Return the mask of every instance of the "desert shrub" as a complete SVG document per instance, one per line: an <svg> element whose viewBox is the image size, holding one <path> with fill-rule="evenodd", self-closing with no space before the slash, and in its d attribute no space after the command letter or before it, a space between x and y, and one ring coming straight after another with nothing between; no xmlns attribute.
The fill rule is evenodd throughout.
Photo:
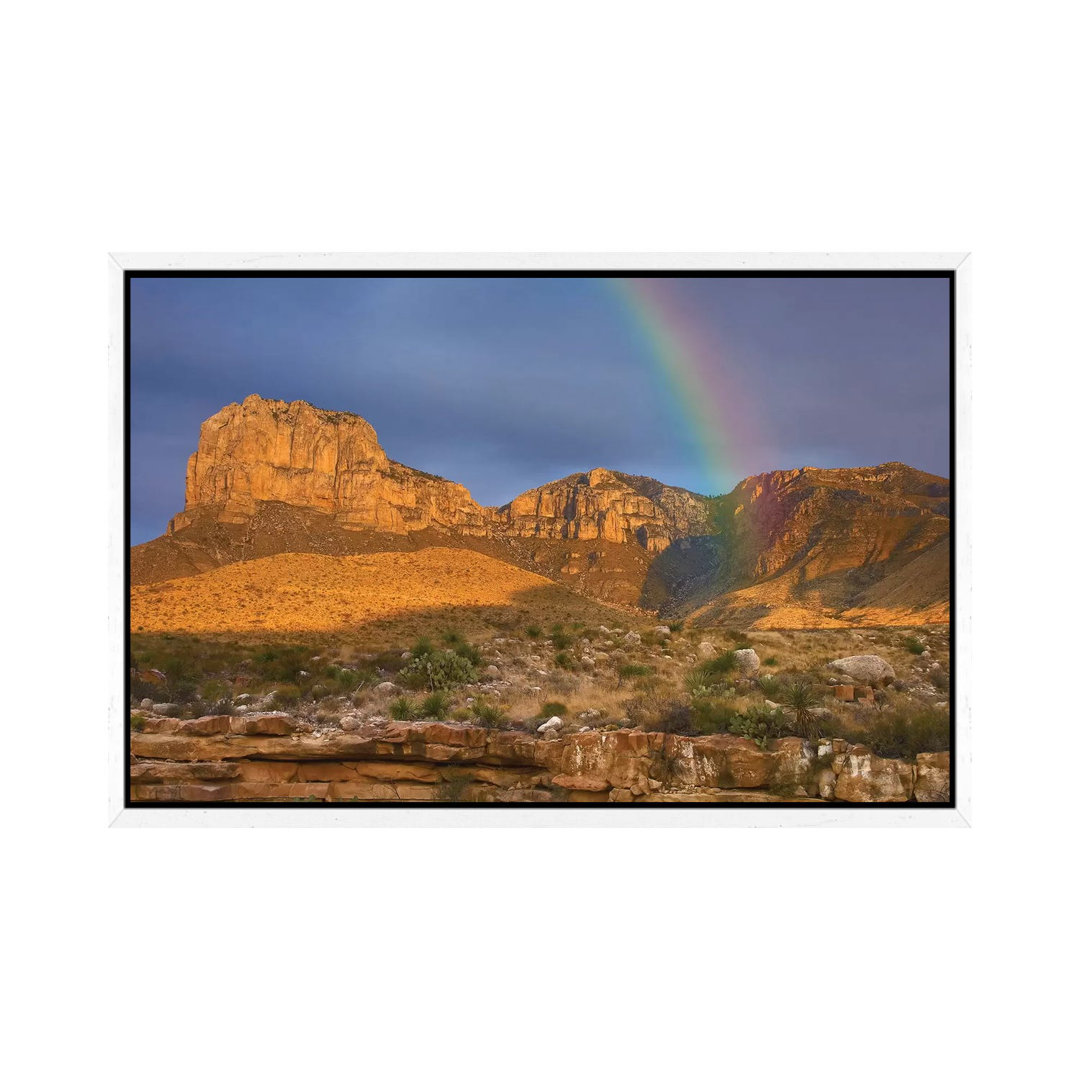
<svg viewBox="0 0 1080 1080"><path fill-rule="evenodd" d="M403 722L407 722L413 720L419 714L416 705L410 700L403 696L401 696L392 701L389 707L390 717L396 721Z"/></svg>
<svg viewBox="0 0 1080 1080"><path fill-rule="evenodd" d="M266 648L257 653L253 660L256 672L263 681L295 684L302 678L301 672L306 671L311 672L313 665L311 659L313 654L310 648L298 645L283 645Z"/></svg>
<svg viewBox="0 0 1080 1080"><path fill-rule="evenodd" d="M129 719L129 725L132 731L138 732L144 729L146 725L146 717L139 715L132 715Z"/></svg>
<svg viewBox="0 0 1080 1080"><path fill-rule="evenodd" d="M560 651L569 648L573 641L573 637L560 629L553 632L550 640L555 649Z"/></svg>
<svg viewBox="0 0 1080 1080"><path fill-rule="evenodd" d="M690 706L677 702L672 702L657 715L650 716L642 723L646 730L659 731L669 734L690 735L695 734L694 719Z"/></svg>
<svg viewBox="0 0 1080 1080"><path fill-rule="evenodd" d="M311 687L310 693L313 701L320 701L328 697L332 696L334 692L332 688L322 683L318 683Z"/></svg>
<svg viewBox="0 0 1080 1080"><path fill-rule="evenodd" d="M737 661L733 650L728 650L711 659L704 661L700 666L701 670L715 681L732 672L737 667Z"/></svg>
<svg viewBox="0 0 1080 1080"><path fill-rule="evenodd" d="M335 684L338 691L342 693L350 693L355 690L362 680L362 676L359 671L347 668L328 668L325 674Z"/></svg>
<svg viewBox="0 0 1080 1080"><path fill-rule="evenodd" d="M693 734L704 735L721 733L729 730L729 725L738 715L737 709L730 704L712 700L697 700L690 706Z"/></svg>
<svg viewBox="0 0 1080 1080"><path fill-rule="evenodd" d="M735 643L738 648L745 648L750 647L751 643L749 638L744 631L736 629L727 630L724 635L726 639Z"/></svg>
<svg viewBox="0 0 1080 1080"><path fill-rule="evenodd" d="M557 667L566 670L571 670L573 666L572 659L568 653L561 651L554 656L554 662Z"/></svg>
<svg viewBox="0 0 1080 1080"><path fill-rule="evenodd" d="M693 699L709 694L714 688L712 680L699 668L694 668L684 676L684 687Z"/></svg>
<svg viewBox="0 0 1080 1080"><path fill-rule="evenodd" d="M473 712L468 708L464 707L460 707L453 710L450 714L450 719L462 723L469 722L473 717Z"/></svg>
<svg viewBox="0 0 1080 1080"><path fill-rule="evenodd" d="M653 668L647 665L637 664L626 664L620 666L617 670L620 685L623 679L639 679L646 678L653 675Z"/></svg>
<svg viewBox="0 0 1080 1080"><path fill-rule="evenodd" d="M792 734L804 738L813 739L821 737L824 733L822 718L813 712L820 704L811 684L807 680L793 679L783 685L778 696L780 703L792 711L788 725Z"/></svg>
<svg viewBox="0 0 1080 1080"><path fill-rule="evenodd" d="M415 689L427 688L432 691L445 690L476 679L476 669L470 660L453 652L441 651L434 651L416 656L401 670L400 676L407 685Z"/></svg>
<svg viewBox="0 0 1080 1080"><path fill-rule="evenodd" d="M556 701L550 701L544 703L540 711L540 716L546 719L555 716L563 717L568 713L568 708L564 703Z"/></svg>
<svg viewBox="0 0 1080 1080"><path fill-rule="evenodd" d="M930 671L928 676L931 683L936 689L942 692L948 692L950 685L950 674L942 668L935 668Z"/></svg>
<svg viewBox="0 0 1080 1080"><path fill-rule="evenodd" d="M453 652L458 656L466 660L475 666L479 666L482 661L482 656L479 650L473 645L465 641L461 641L453 646Z"/></svg>
<svg viewBox="0 0 1080 1080"><path fill-rule="evenodd" d="M676 620L667 624L672 633L680 633L684 628L685 624L684 620Z"/></svg>
<svg viewBox="0 0 1080 1080"><path fill-rule="evenodd" d="M770 667L774 667L778 665L778 661L776 657L770 656L762 660L762 665Z"/></svg>
<svg viewBox="0 0 1080 1080"><path fill-rule="evenodd" d="M543 632L541 627L534 624L526 627L525 632L528 637L532 639L537 639L541 637Z"/></svg>
<svg viewBox="0 0 1080 1080"><path fill-rule="evenodd" d="M435 691L426 697L420 705L419 712L421 716L441 720L445 719L449 711L450 705L450 700L447 694L441 691Z"/></svg>
<svg viewBox="0 0 1080 1080"><path fill-rule="evenodd" d="M509 717L506 710L485 702L477 702L472 705L472 710L476 723L482 727L501 730L509 726Z"/></svg>
<svg viewBox="0 0 1080 1080"><path fill-rule="evenodd" d="M454 803L463 802L471 781L468 774L457 774L446 778L438 783L435 788L435 801Z"/></svg>
<svg viewBox="0 0 1080 1080"><path fill-rule="evenodd" d="M877 756L913 760L918 753L948 750L950 745L950 719L948 713L943 710L912 705L904 703L884 710L871 720L863 733L862 740Z"/></svg>
<svg viewBox="0 0 1080 1080"><path fill-rule="evenodd" d="M408 662L402 659L401 650L389 650L378 653L372 663L375 669L385 671L391 673L396 673Z"/></svg>
<svg viewBox="0 0 1080 1080"><path fill-rule="evenodd" d="M279 684L272 689L272 696L274 704L283 708L287 708L298 704L303 694L301 688L292 684Z"/></svg>
<svg viewBox="0 0 1080 1080"><path fill-rule="evenodd" d="M758 678L758 685L761 691L769 698L773 699L782 692L783 684L776 676L768 675Z"/></svg>
<svg viewBox="0 0 1080 1080"><path fill-rule="evenodd" d="M731 734L751 739L761 748L765 748L768 739L778 737L783 731L783 725L777 714L763 711L750 711L732 718L728 725L728 730Z"/></svg>
<svg viewBox="0 0 1080 1080"><path fill-rule="evenodd" d="M411 652L412 658L414 660L430 655L434 652L434 648L429 638L425 636L417 639L409 651Z"/></svg>
<svg viewBox="0 0 1080 1080"><path fill-rule="evenodd" d="M922 655L926 647L924 643L914 636L906 636L902 642L903 646L910 652L915 655Z"/></svg>
<svg viewBox="0 0 1080 1080"><path fill-rule="evenodd" d="M207 703L208 712L212 715L234 715L235 709L231 696L226 696Z"/></svg>
<svg viewBox="0 0 1080 1080"><path fill-rule="evenodd" d="M464 644L465 640L459 632L452 630L447 630L442 635L441 639L444 645L451 648L457 645Z"/></svg>

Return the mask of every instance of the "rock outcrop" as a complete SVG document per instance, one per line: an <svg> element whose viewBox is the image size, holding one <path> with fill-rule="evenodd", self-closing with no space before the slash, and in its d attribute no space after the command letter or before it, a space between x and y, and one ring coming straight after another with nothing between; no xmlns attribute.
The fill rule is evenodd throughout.
<svg viewBox="0 0 1080 1080"><path fill-rule="evenodd" d="M667 486L648 478L597 468L585 473L576 474L524 493L499 510L501 520L510 535L554 539L605 540L621 543L636 543L650 553L662 552L677 538L702 533L707 526L709 499L685 490Z"/></svg>
<svg viewBox="0 0 1080 1080"><path fill-rule="evenodd" d="M496 731L444 723L359 722L346 730L313 731L310 724L279 714L205 717L189 720L136 713L131 738L131 795L133 802L432 802L777 802L800 801L881 802L948 802L949 754L920 755L917 764L883 758L837 738L813 743L796 738L771 739L764 748L749 739L726 735L692 737L636 730L591 731L559 736L558 724L549 721L546 734L538 738L518 730Z"/></svg>
<svg viewBox="0 0 1080 1080"><path fill-rule="evenodd" d="M372 528L392 533L404 533L436 526L456 530L470 536L489 533L494 513L476 504L464 486L408 468L388 459L368 421L354 414L317 409L304 401L286 403L251 395L239 404L230 404L202 423L198 447L186 466L185 511L173 518L168 531L173 534L190 524L197 509L212 508L219 522L240 524L252 518L261 503L278 503L327 513L342 528Z"/></svg>

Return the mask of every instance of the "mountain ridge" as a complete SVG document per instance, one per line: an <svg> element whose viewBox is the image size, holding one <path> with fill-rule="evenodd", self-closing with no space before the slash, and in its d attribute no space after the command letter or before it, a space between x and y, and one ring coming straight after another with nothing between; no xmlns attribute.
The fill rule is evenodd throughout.
<svg viewBox="0 0 1080 1080"><path fill-rule="evenodd" d="M843 624L868 618L943 621L948 618L948 583L939 570L948 557L950 481L896 462L850 469L807 467L761 473L743 480L724 496L706 496L647 477L598 467L531 488L499 507L481 507L463 485L388 459L371 424L355 414L251 395L203 421L197 448L188 460L184 509L171 519L165 535L131 549L131 575L134 585L185 576L236 561L293 551L343 555L438 546L470 548L556 580L598 599L697 620L746 624ZM921 555L923 570L889 582Z"/></svg>

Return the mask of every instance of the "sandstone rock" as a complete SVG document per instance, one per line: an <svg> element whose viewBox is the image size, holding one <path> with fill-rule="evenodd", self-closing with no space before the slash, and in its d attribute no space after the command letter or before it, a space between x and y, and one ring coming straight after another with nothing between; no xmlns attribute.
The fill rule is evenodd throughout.
<svg viewBox="0 0 1080 1080"><path fill-rule="evenodd" d="M739 649L734 652L735 659L740 671L745 675L752 676L758 671L761 665L759 656L753 648Z"/></svg>
<svg viewBox="0 0 1080 1080"><path fill-rule="evenodd" d="M914 790L914 796L918 802L948 802L950 798L950 753L946 752L918 754L916 758L916 776Z"/></svg>
<svg viewBox="0 0 1080 1080"><path fill-rule="evenodd" d="M895 672L889 663L879 656L872 654L845 657L832 661L827 665L859 683L876 687L887 685L895 680Z"/></svg>
<svg viewBox="0 0 1080 1080"><path fill-rule="evenodd" d="M550 730L557 730L562 726L563 722L559 716L553 716L537 728L537 731L542 734Z"/></svg>
<svg viewBox="0 0 1080 1080"><path fill-rule="evenodd" d="M156 714L166 716L176 715L180 710L180 706L174 703L157 703L152 705L152 711Z"/></svg>
<svg viewBox="0 0 1080 1080"><path fill-rule="evenodd" d="M382 695L395 694L399 693L399 689L397 685L390 681L383 681L374 688L375 693Z"/></svg>
<svg viewBox="0 0 1080 1080"><path fill-rule="evenodd" d="M145 698L140 701L140 708L148 711L152 711L154 703L152 700L153 699Z"/></svg>
<svg viewBox="0 0 1080 1080"><path fill-rule="evenodd" d="M492 678L499 678L501 674L500 670L495 664L486 666L483 670L483 674Z"/></svg>
<svg viewBox="0 0 1080 1080"><path fill-rule="evenodd" d="M884 759L876 757L865 748L856 746L849 751L836 780L834 795L836 799L851 802L905 802L911 799L914 785L914 769L910 764L894 759Z"/></svg>
<svg viewBox="0 0 1080 1080"><path fill-rule="evenodd" d="M637 632L631 631L626 633L623 639L624 644L629 645L637 645L641 643L641 637Z"/></svg>
<svg viewBox="0 0 1080 1080"><path fill-rule="evenodd" d="M670 636L672 632L669 626L665 625L662 625L655 627L654 632L658 635L662 637Z"/></svg>
<svg viewBox="0 0 1080 1080"><path fill-rule="evenodd" d="M839 701L844 702L853 702L855 698L855 687L847 685L835 685L832 687L835 698Z"/></svg>
<svg viewBox="0 0 1080 1080"><path fill-rule="evenodd" d="M701 658L706 660L715 658L717 654L716 646L710 641L703 641L698 646L698 653Z"/></svg>

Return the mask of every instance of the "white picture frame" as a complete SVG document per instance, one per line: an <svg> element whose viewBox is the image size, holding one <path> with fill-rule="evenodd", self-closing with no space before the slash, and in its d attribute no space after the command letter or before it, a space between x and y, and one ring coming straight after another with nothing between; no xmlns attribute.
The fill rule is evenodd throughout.
<svg viewBox="0 0 1080 1080"><path fill-rule="evenodd" d="M352 254L340 253L155 254L119 253L109 255L109 328L108 361L110 449L109 644L116 661L111 684L108 717L109 820L112 827L677 827L969 827L972 819L971 616L971 268L970 253L888 254L745 253L741 254L573 253ZM466 807L317 805L269 807L226 806L189 808L124 806L128 704L125 677L127 606L125 565L129 555L125 516L125 274L132 270L418 271L455 270L595 270L598 274L630 270L805 271L940 270L954 273L953 516L954 571L952 585L953 712L955 739L952 747L954 806L831 805L798 807L740 806L552 806L522 808L511 805Z"/></svg>

